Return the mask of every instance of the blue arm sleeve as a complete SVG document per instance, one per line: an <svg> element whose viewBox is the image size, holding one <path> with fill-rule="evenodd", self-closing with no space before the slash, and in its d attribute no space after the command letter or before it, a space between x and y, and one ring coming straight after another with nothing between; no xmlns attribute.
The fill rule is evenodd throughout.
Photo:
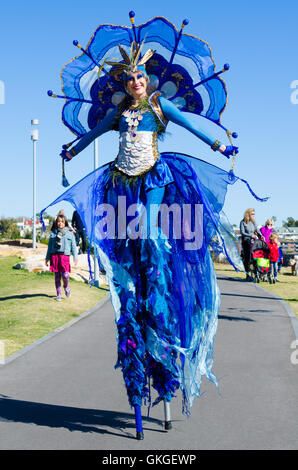
<svg viewBox="0 0 298 470"><path fill-rule="evenodd" d="M194 123L189 115L180 111L173 103L163 97L160 97L159 100L162 110L166 119L170 121L183 127L191 132L204 142L211 146L217 139L215 138L204 130L203 130L195 123ZM222 145L221 141L219 145Z"/></svg>
<svg viewBox="0 0 298 470"><path fill-rule="evenodd" d="M84 135L79 141L72 149L77 154L83 150L94 140L101 135L108 131L112 129L113 124L119 108L115 108L112 112L108 113L102 121L93 129Z"/></svg>

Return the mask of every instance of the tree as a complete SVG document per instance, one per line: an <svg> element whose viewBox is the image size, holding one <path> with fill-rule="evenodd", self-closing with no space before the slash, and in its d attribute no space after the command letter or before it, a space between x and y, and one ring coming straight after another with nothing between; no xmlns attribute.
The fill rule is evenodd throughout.
<svg viewBox="0 0 298 470"><path fill-rule="evenodd" d="M3 237L5 237L7 232L14 223L15 225L16 220L12 218L4 218L4 217L0 219L0 235Z"/></svg>
<svg viewBox="0 0 298 470"><path fill-rule="evenodd" d="M285 221L283 221L283 227L298 227L298 220L296 220L292 217L287 217L287 220Z"/></svg>
<svg viewBox="0 0 298 470"><path fill-rule="evenodd" d="M20 237L20 231L16 224L11 224L8 229L5 233L5 238L12 240L19 239Z"/></svg>

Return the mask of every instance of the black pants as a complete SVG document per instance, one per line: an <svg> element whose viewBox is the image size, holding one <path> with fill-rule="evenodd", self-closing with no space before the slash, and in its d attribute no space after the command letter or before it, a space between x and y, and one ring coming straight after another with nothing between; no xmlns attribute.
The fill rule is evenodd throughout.
<svg viewBox="0 0 298 470"><path fill-rule="evenodd" d="M86 236L86 232L84 228L82 231L76 231L75 236L77 246L79 246L80 242L80 237L82 240L82 253L85 253L86 251L86 245L87 241Z"/></svg>
<svg viewBox="0 0 298 470"><path fill-rule="evenodd" d="M245 269L246 272L250 272L251 258L251 248L252 244L251 243L251 239L242 239L242 248L243 262Z"/></svg>

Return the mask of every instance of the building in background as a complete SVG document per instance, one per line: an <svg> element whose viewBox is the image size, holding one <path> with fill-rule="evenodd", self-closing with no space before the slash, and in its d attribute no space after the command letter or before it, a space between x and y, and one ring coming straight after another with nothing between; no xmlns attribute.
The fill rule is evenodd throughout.
<svg viewBox="0 0 298 470"><path fill-rule="evenodd" d="M23 238L30 235L31 236L33 229L33 223L32 219L23 217L23 220L16 223L16 224L20 231L20 236ZM38 234L38 231L41 235L43 231L42 226L42 225L39 219L36 219L36 230ZM48 227L50 222L49 223L49 219L44 219L45 226Z"/></svg>
<svg viewBox="0 0 298 470"><path fill-rule="evenodd" d="M298 227L280 227L275 230L279 236L280 244L282 250L284 255L284 266L289 266L289 261L294 258L295 255L298 255Z"/></svg>

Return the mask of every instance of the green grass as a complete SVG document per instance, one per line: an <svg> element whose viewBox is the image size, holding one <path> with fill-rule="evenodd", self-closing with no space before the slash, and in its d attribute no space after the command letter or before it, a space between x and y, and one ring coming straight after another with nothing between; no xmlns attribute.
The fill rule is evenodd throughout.
<svg viewBox="0 0 298 470"><path fill-rule="evenodd" d="M63 297L61 302L55 301L56 293L53 273L47 272L42 274L30 273L24 270L13 269L13 265L21 260L16 256L0 257L0 339L4 344L4 353L6 357L25 347L83 313L103 299L108 289L92 287L88 285L71 279L70 284L71 294L70 298Z"/></svg>
<svg viewBox="0 0 298 470"><path fill-rule="evenodd" d="M257 285L275 294L281 298L288 303L295 314L298 318L298 277L291 274L291 267L285 267L287 268L282 268L281 273L278 275L279 283L271 284L268 282L261 282ZM241 272L236 272L230 264L215 263L215 268L217 273L221 273L230 276L234 278L245 279L246 275Z"/></svg>
<svg viewBox="0 0 298 470"><path fill-rule="evenodd" d="M72 296L68 299L64 298L61 302L54 301L56 294L54 280L54 275L50 273L37 274L28 272L24 270L14 270L12 266L21 260L16 256L0 257L0 339L4 344L4 352L6 357L25 347L81 314L99 302L107 293L106 289L91 288L86 284L70 279L70 285ZM283 268L282 273L278 276L281 282L272 285L263 281L258 285L272 292L287 301L298 318L298 277L292 276L290 268ZM216 272L244 280L246 274L237 272L228 264L215 263Z"/></svg>

